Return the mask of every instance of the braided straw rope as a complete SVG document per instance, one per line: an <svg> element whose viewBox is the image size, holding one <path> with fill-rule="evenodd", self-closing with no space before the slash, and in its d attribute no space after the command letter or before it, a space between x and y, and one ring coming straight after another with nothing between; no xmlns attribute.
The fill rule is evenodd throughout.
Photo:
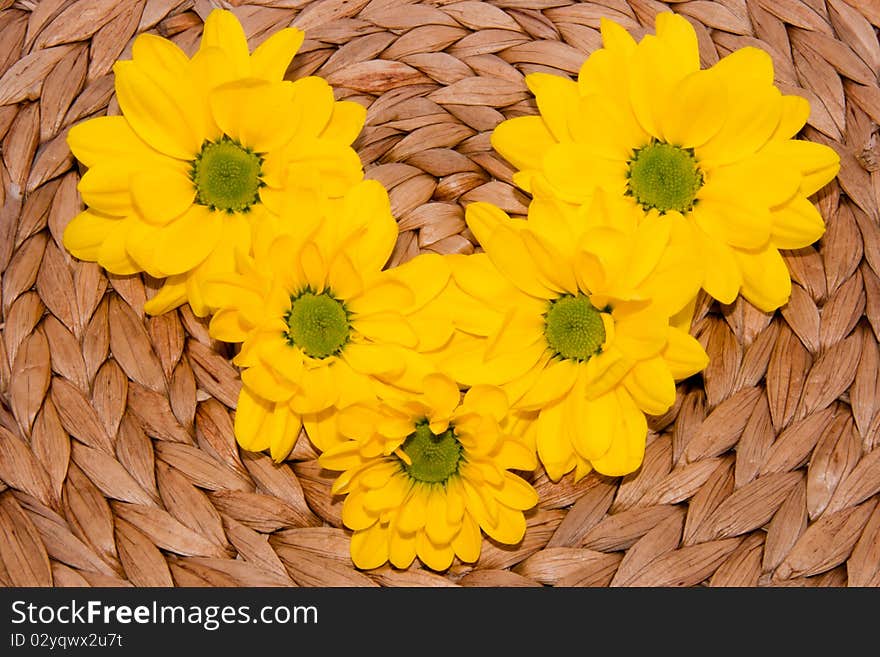
<svg viewBox="0 0 880 657"><path fill-rule="evenodd" d="M780 89L809 98L813 112L802 137L831 145L842 156L841 174L816 199L829 228L817 246L785 254L795 282L791 303L771 317L740 299L724 308L701 296L692 330L712 357L705 374L680 384L676 405L665 416L653 418L644 466L624 479L598 476L552 484L540 470L533 481L541 497L522 544L509 548L485 540L480 561L438 574L425 569L358 571L352 566L338 499L329 496L331 474L321 471L305 439L279 468L265 455L239 452L230 420L241 383L227 346L213 341L187 307L155 318L144 317L141 305L159 286L151 278L110 276L95 264L75 261L60 246L63 227L82 207L76 188L80 173L64 141L68 127L89 116L116 112L111 65L129 56L134 35L148 30L170 38L191 54L213 3L202 0L0 0L0 262L3 324L0 357L0 582L4 586L335 586L461 585L470 586L880 586L880 215L880 147L877 143L880 3L876 0L695 0L665 3L654 0L520 0L404 2L397 0L271 0L231 4L254 46L280 27L292 24L306 30L306 42L288 72L289 79L318 73L344 97L368 106L367 126L356 144L369 176L387 186L401 231L393 263L405 261L420 251L472 253L476 246L463 221L463 205L480 199L522 216L529 199L511 185L511 167L490 147L489 134L503 118L537 112L523 75L536 70L574 76L587 54L600 46L599 17L614 19L640 38L659 11L674 9L697 29L704 67L741 46L757 45L772 54Z"/></svg>

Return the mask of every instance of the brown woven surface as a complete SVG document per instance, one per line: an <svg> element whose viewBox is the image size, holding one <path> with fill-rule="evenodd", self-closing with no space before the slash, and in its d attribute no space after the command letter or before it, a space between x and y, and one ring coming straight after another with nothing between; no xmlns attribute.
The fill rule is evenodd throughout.
<svg viewBox="0 0 880 657"><path fill-rule="evenodd" d="M0 0L0 73L2 337L0 343L0 578L1 585L215 585L726 586L880 586L880 215L880 149L877 140L880 2L874 0L695 0L667 4L653 0L512 0L406 3L396 0L264 0L235 8L253 45L289 23L306 30L306 42L287 75L322 74L344 96L368 106L367 125L356 145L370 176L387 185L401 232L393 262L405 261L420 250L471 253L475 245L463 222L463 204L485 199L516 215L524 213L528 199L510 184L511 167L490 149L489 133L502 118L537 113L522 76L539 70L571 75L599 44L599 18L606 15L641 37L658 11L674 8L697 27L704 66L742 45L757 45L772 53L781 90L809 98L813 111L803 137L829 144L842 155L841 174L817 199L829 229L819 245L786 255L795 283L790 304L771 317L740 300L726 308L700 300L693 329L712 357L702 378L680 386L677 404L664 418L653 418L644 466L623 480L596 476L552 485L540 471L534 481L541 497L522 544L511 549L484 541L480 562L436 574L424 569L357 571L351 564L339 506L306 441L301 439L290 461L278 468L266 455L242 453L235 447L231 417L240 385L226 346L214 342L188 308L147 319L140 309L158 281L108 275L96 265L73 260L59 244L63 228L82 206L75 187L80 176L64 141L67 128L85 117L118 111L113 95L112 62L128 56L134 34L156 31L192 53L212 3L205 0Z"/></svg>

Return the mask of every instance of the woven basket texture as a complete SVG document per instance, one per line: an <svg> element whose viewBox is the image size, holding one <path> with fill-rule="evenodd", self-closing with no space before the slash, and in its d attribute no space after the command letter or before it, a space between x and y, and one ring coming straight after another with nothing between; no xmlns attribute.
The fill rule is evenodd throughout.
<svg viewBox="0 0 880 657"><path fill-rule="evenodd" d="M397 0L271 0L251 3L165 0L0 0L0 271L2 275L2 335L0 355L0 585L14 586L880 586L880 212L880 148L876 136L880 113L880 0L597 0L520 0L404 2ZM76 188L81 173L64 140L70 126L88 117L117 112L111 66L129 55L136 34L155 32L194 52L207 14L216 6L234 9L254 47L277 29L291 24L306 30L306 42L287 72L288 79L318 73L343 97L368 106L366 126L355 144L368 175L388 187L400 234L392 265L424 252L473 253L477 247L462 218L468 202L489 200L514 215L524 215L529 198L511 184L512 167L490 146L490 131L504 118L538 113L523 76L536 70L574 77L587 54L600 47L599 18L613 18L638 38L653 28L655 14L672 9L695 25L704 67L739 47L757 45L772 54L779 88L809 98L813 111L801 137L832 146L842 157L841 175L814 198L829 227L815 246L784 254L795 282L789 305L769 315L740 300L726 307L700 296L692 329L712 358L706 372L679 385L677 403L665 416L652 418L644 465L623 479L590 475L553 484L540 470L531 478L541 497L521 544L508 548L485 539L479 561L436 573L419 566L358 571L349 561L349 533L340 522L341 501L329 495L332 474L321 470L305 438L283 465L236 447L231 423L241 382L228 345L215 342L188 308L146 318L141 307L161 283L146 276L119 277L69 256L60 244L63 228L83 206Z"/></svg>

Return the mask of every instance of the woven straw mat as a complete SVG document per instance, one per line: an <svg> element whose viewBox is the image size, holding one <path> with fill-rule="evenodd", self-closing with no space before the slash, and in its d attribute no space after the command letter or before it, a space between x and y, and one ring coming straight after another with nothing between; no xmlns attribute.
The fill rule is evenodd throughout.
<svg viewBox="0 0 880 657"><path fill-rule="evenodd" d="M62 228L83 207L75 187L81 175L65 143L67 128L86 117L117 112L111 66L129 55L134 35L147 31L168 37L192 54L213 4L205 0L0 0L0 73L2 337L0 351L0 584L7 586L451 586L880 586L880 348L880 150L876 135L880 114L880 0L696 0L666 4L655 0L508 0L407 3L396 0L276 0L222 4L239 15L253 47L279 28L294 24L307 35L286 77L320 74L344 97L368 106L366 127L355 144L369 176L388 187L400 232L393 265L424 251L470 253L477 247L462 218L468 202L489 200L514 215L523 215L529 199L511 184L512 167L490 148L490 132L503 118L538 113L523 76L536 70L574 76L588 53L600 47L599 18L612 18L640 38L669 8L684 15L697 30L704 67L739 47L757 45L772 54L780 89L809 98L813 113L801 137L833 146L843 161L839 177L815 197L829 228L816 246L785 254L795 283L789 305L769 315L741 300L723 307L701 296L692 329L712 358L706 372L679 385L676 405L665 416L652 418L644 465L623 479L591 474L575 484L570 476L553 485L539 469L532 481L541 496L522 543L512 548L484 540L480 561L437 574L421 567L357 571L348 557L350 535L340 524L341 501L328 493L333 474L321 470L305 439L283 465L236 448L231 418L241 384L227 345L214 342L187 306L159 317L145 317L141 307L160 282L143 276L119 277L70 257L61 247Z"/></svg>

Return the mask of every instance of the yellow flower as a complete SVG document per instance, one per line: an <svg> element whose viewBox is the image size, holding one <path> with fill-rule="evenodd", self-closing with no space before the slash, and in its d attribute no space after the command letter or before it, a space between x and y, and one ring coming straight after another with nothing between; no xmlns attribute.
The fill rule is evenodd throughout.
<svg viewBox="0 0 880 657"><path fill-rule="evenodd" d="M160 293L146 304L147 313L161 313L189 300L196 315L209 314L201 286L211 274L233 270L235 248L249 248L253 230L270 210L277 213L296 203L297 190L305 187L335 198L363 178L361 162L350 146L363 125L366 110L353 102L336 102L329 84L315 76L291 82L281 79L304 37L294 28L280 29L250 54L243 30L233 13L216 9L207 17L199 51L190 59L171 41L147 33L136 38L131 59L114 65L116 92L122 115L95 118L74 126L68 134L69 147L88 169L78 187L88 208L69 223L64 234L65 247L79 259L95 261L114 274L128 274L144 271L155 277L168 279Z"/></svg>
<svg viewBox="0 0 880 657"><path fill-rule="evenodd" d="M647 432L645 413L660 414L669 409L676 396L675 381L704 369L709 359L699 343L684 331L669 324L672 316L685 306L700 282L688 274L698 256L688 246L686 221L679 213L655 214L643 219L624 201L598 193L590 209L593 225L570 252L564 252L532 227L533 220L513 220L490 204L474 203L467 207L467 222L487 253L449 257L455 284L447 288L438 302L455 312L458 331L446 345L432 354L440 369L465 385L489 384L503 386L515 409L538 412L536 423L536 449L548 475L554 481L575 468L577 479L593 469L610 476L623 475L636 470L642 462ZM563 206L543 218L547 221L566 213Z"/></svg>
<svg viewBox="0 0 880 657"><path fill-rule="evenodd" d="M408 314L420 309L446 284L449 274L445 261L437 254L423 254L403 265L383 271L398 235L385 188L375 181L364 181L353 187L340 203L323 207L318 203L298 221L307 222L302 230L285 234L267 222L255 234L253 257L239 254L238 273L218 275L206 283L206 297L217 310L208 326L212 338L242 345L233 362L242 368L242 386L235 418L235 434L241 447L254 451L269 449L274 460L284 460L293 447L303 423L311 440L321 449L334 441L335 408L369 399L389 386L413 390L433 367L417 350L435 346L421 338L419 320ZM447 340L452 325L437 340Z"/></svg>
<svg viewBox="0 0 880 657"><path fill-rule="evenodd" d="M481 552L481 530L500 543L515 544L522 540L526 527L523 511L535 505L539 497L528 483L508 470L531 470L536 466L534 454L518 432L525 426L524 421L509 413L505 393L493 386L474 386L461 398L459 388L450 378L433 373L424 378L423 393L408 398L349 407L340 413L340 431L352 439L324 451L318 462L327 469L344 471L333 484L332 493L346 495L342 511L343 523L354 532L351 543L351 557L357 568L375 568L389 561L398 568L407 568L416 556L430 569L443 570L450 566L455 556L466 562L476 562Z"/></svg>
<svg viewBox="0 0 880 657"><path fill-rule="evenodd" d="M783 95L774 85L772 60L766 52L749 46L733 52L708 69L701 70L696 33L683 17L663 12L656 18L656 35L647 35L638 43L618 24L603 19L601 26L604 47L592 53L579 72L577 81L539 72L526 76L527 84L536 97L541 116L518 117L501 123L492 134L492 145L519 170L514 180L528 192L540 177L559 199L578 205L588 204L597 187L624 197L646 213L676 211L686 216L705 263L704 289L722 303L731 303L740 292L757 307L770 312L788 301L792 281L778 249L797 249L812 243L823 234L825 222L807 198L831 180L839 169L839 157L830 147L793 138L807 120L810 105L804 98Z"/></svg>

